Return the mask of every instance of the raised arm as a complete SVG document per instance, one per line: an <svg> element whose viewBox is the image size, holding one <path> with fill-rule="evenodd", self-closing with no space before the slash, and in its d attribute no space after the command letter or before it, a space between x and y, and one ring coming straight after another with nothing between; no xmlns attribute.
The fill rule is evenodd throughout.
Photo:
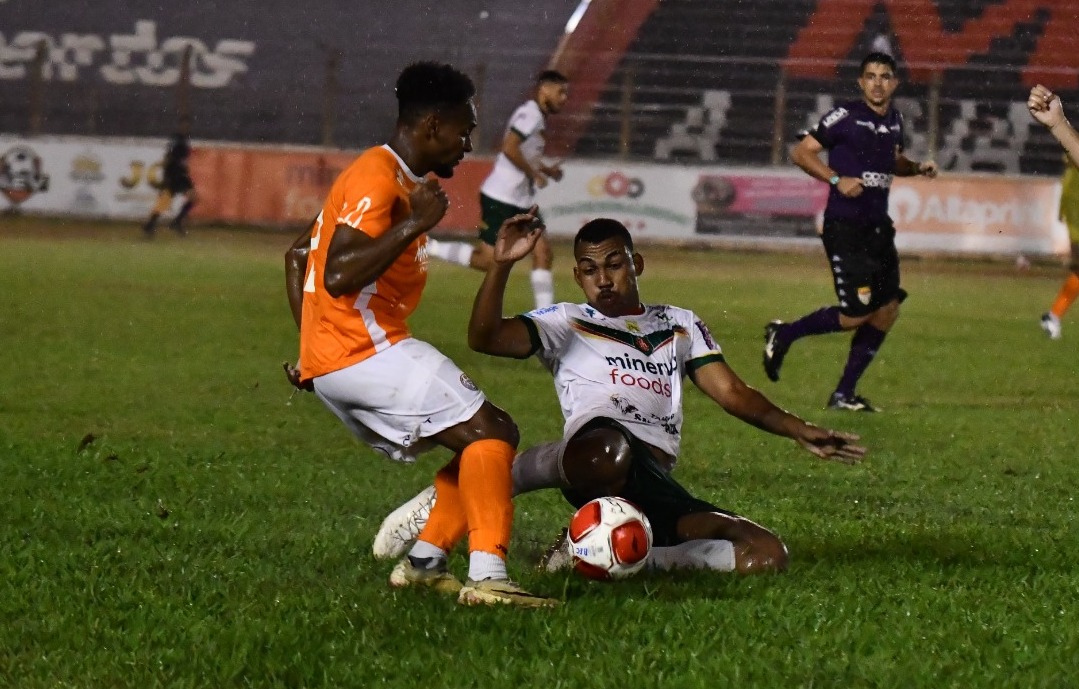
<svg viewBox="0 0 1079 689"><path fill-rule="evenodd" d="M533 345L530 330L520 318L503 318L503 303L505 290L513 264L531 252L544 228L535 225L537 208L533 207L529 213L517 215L506 220L499 230L493 252L493 260L476 295L468 328L468 344L475 351L495 356L526 358L533 353Z"/></svg>
<svg viewBox="0 0 1079 689"><path fill-rule="evenodd" d="M743 382L725 362L712 362L700 367L692 375L692 380L703 392L716 402L728 413L756 427L774 434L794 439L800 446L820 458L851 464L861 461L866 449L853 443L859 439L857 435L822 428L806 422L776 406L758 391Z"/></svg>
<svg viewBox="0 0 1079 689"><path fill-rule="evenodd" d="M1050 132L1063 147L1073 164L1079 165L1079 133L1072 126L1065 116L1060 98L1045 87L1039 84L1032 89L1028 98L1028 108L1032 116L1037 121L1048 128Z"/></svg>
<svg viewBox="0 0 1079 689"><path fill-rule="evenodd" d="M337 224L327 252L324 280L325 289L333 298L356 292L377 280L415 239L435 226L444 215L448 207L448 199L436 180L430 179L415 187L410 196L411 215L376 237L372 237L348 225Z"/></svg>

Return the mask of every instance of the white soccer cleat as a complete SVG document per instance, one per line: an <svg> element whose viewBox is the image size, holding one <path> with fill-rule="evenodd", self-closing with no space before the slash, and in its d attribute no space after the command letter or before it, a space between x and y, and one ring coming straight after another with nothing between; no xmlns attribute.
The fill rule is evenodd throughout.
<svg viewBox="0 0 1079 689"><path fill-rule="evenodd" d="M1062 332L1062 328L1060 320L1055 314L1050 313L1046 313L1041 316L1040 324L1042 328L1052 340L1057 340L1061 338Z"/></svg>
<svg viewBox="0 0 1079 689"><path fill-rule="evenodd" d="M393 511L383 520L374 539L372 550L374 557L378 559L387 559L398 558L407 553L426 524L436 498L434 486L429 486L414 497Z"/></svg>

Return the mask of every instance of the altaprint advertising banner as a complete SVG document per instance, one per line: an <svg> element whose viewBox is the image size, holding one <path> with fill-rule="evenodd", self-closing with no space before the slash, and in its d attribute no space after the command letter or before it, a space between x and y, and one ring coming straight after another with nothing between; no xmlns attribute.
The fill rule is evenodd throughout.
<svg viewBox="0 0 1079 689"><path fill-rule="evenodd" d="M827 199L828 186L793 168L779 170L567 162L563 182L549 185L539 193L541 208L551 234L572 236L584 221L604 214L626 223L636 236L683 240L731 240L760 246L815 238ZM1069 250L1067 231L1058 218L1060 182L1051 178L990 175L955 175L946 173L934 180L922 178L895 178L890 192L890 213L897 227L897 245L902 252L1066 255Z"/></svg>
<svg viewBox="0 0 1079 689"><path fill-rule="evenodd" d="M889 212L897 227L897 247L902 251L1010 254L1017 253L1066 255L1070 249L1067 229L1059 220L1060 183L1056 180L1043 178L1019 178L983 175L944 175L936 179L908 178L896 180L891 190Z"/></svg>

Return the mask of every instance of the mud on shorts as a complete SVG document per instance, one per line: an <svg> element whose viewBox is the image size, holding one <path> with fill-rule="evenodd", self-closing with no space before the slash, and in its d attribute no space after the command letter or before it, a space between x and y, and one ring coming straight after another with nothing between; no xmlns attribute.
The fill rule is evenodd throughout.
<svg viewBox="0 0 1079 689"><path fill-rule="evenodd" d="M505 220L516 215L528 212L529 208L522 208L493 199L481 193L480 197L481 213L481 223L479 231L479 237L484 243L493 246L497 238L498 231ZM542 216L537 212L537 216L542 223Z"/></svg>
<svg viewBox="0 0 1079 689"><path fill-rule="evenodd" d="M648 518L652 528L654 545L663 547L675 545L683 541L678 535L677 524L681 517L694 513L711 512L737 516L712 504L694 497L683 487L657 462L648 446L615 420L601 417L590 421L575 433L574 437L598 428L609 428L617 431L625 437L631 448L633 461L624 487L617 495L638 506ZM562 489L563 496L577 509L595 496L588 497L568 489Z"/></svg>
<svg viewBox="0 0 1079 689"><path fill-rule="evenodd" d="M825 220L822 238L832 272L834 287L842 314L851 317L866 316L894 300L903 303L908 293L900 287L899 259L895 244L895 229L890 220L868 225L844 220Z"/></svg>

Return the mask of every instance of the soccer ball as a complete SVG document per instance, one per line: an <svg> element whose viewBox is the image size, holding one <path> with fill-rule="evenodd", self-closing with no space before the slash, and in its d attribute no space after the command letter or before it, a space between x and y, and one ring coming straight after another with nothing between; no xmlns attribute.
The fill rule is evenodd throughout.
<svg viewBox="0 0 1079 689"><path fill-rule="evenodd" d="M599 580L621 579L630 576L643 568L653 540L651 527L647 518L640 509L628 501L617 497L602 497L590 501L577 510L571 519L568 532L569 546L576 571L586 577Z"/></svg>

